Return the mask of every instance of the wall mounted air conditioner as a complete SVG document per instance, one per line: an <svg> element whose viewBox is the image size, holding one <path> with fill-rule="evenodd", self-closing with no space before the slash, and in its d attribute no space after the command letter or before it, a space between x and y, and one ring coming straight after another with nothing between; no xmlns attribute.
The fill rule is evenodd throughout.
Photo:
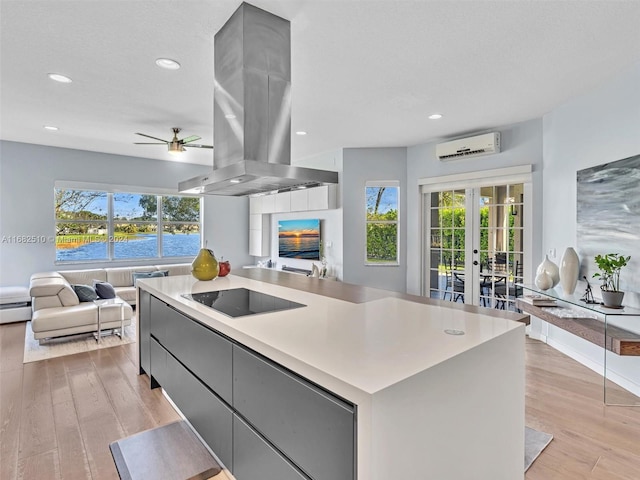
<svg viewBox="0 0 640 480"><path fill-rule="evenodd" d="M500 132L494 132L492 133L484 134L466 138L450 141L436 145L436 152L437 156L441 161L445 161L491 154L495 154L500 152Z"/></svg>

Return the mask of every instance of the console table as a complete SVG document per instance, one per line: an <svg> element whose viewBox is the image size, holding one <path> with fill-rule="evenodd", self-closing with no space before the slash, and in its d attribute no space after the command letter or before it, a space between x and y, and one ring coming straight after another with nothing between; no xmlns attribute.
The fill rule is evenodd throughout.
<svg viewBox="0 0 640 480"><path fill-rule="evenodd" d="M637 371L640 364L640 316L640 309L625 306L621 309L607 308L600 304L588 304L582 301L579 294L565 294L559 286L553 289L542 290L533 285L521 284L525 296L516 300L517 307L549 324L575 335L603 349L603 359L602 372L604 379L604 400L607 405L640 405L640 396L631 393L620 396L620 387L611 382L612 377L617 379L619 370L630 371ZM533 305L531 301L532 297L541 297L557 301L557 307ZM631 381L640 381L640 377ZM576 312L570 316L566 313Z"/></svg>

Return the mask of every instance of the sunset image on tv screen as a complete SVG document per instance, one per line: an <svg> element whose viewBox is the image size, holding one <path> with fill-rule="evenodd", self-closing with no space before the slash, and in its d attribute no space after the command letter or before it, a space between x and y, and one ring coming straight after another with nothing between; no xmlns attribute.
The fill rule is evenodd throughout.
<svg viewBox="0 0 640 480"><path fill-rule="evenodd" d="M279 257L312 260L320 260L320 223L319 219L306 219L304 220L282 220L278 222L279 230Z"/></svg>

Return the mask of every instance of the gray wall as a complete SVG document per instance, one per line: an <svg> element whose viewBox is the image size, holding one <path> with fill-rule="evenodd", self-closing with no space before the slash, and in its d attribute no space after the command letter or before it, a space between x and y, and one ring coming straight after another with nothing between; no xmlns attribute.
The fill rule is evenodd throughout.
<svg viewBox="0 0 640 480"><path fill-rule="evenodd" d="M578 247L580 241L576 237L577 225L576 221L577 171L587 168L640 154L640 63L633 68L587 95L576 98L544 116L544 189L543 206L544 225L543 240L544 249L556 248L560 256L567 246ZM624 274L640 274L640 244L636 253L632 255L630 269ZM629 293L625 297L625 304L640 306L640 292ZM596 270L594 265L582 266L588 269L587 278ZM603 253L608 253L607 245L603 245ZM577 291L585 286L579 285ZM592 282L597 288L598 282Z"/></svg>
<svg viewBox="0 0 640 480"><path fill-rule="evenodd" d="M589 93L573 99L543 117L544 141L544 180L543 214L544 220L543 245L545 250L556 248L560 256L567 246L579 247L580 240L577 236L576 203L577 197L577 184L576 171L633 156L640 153L640 64ZM534 320L531 325L532 336L538 336L551 345L600 373L605 362L603 350L557 328L547 327ZM607 377L622 384L636 395L640 395L640 357L607 354L606 359ZM627 275L640 275L640 245L635 253L631 253L632 259ZM640 292L626 291L624 299L624 305L640 307ZM590 279L596 265L581 264L594 289L594 294L599 297L599 283ZM631 317L625 326L630 330L640 332L637 318ZM576 293L581 294L586 286L583 281L578 283ZM622 322L621 317L609 316L609 322ZM602 245L603 253L609 253L609 245ZM638 398L621 400L635 402ZM631 205L638 199L629 199Z"/></svg>
<svg viewBox="0 0 640 480"><path fill-rule="evenodd" d="M181 180L206 172L208 168L204 166L114 155L78 150L2 141L0 145L0 239L4 236L53 236L55 231L53 196L54 182L58 180L129 186L135 190L139 188L169 189L177 192L177 183ZM244 198L208 197L204 201L204 228L203 237L218 256L223 256L237 266L251 262L248 253L248 200ZM29 276L35 272L48 271L66 268L83 268L83 266L59 267L55 265L55 246L53 242L22 244L5 243L0 243L0 286L15 285L28 285ZM127 265L126 261L109 265ZM164 263L175 263L166 259ZM136 260L135 265L144 263Z"/></svg>
<svg viewBox="0 0 640 480"><path fill-rule="evenodd" d="M542 189L542 119L535 119L530 121L489 129L501 133L501 150L500 154L443 162L438 159L435 151L437 142L407 148L407 208L408 220L407 255L411 260L407 266L407 293L420 294L422 236L421 231L421 201L419 179L525 165L533 164L533 243L532 247L533 265L538 265L543 257L541 248L542 230L542 211L541 207ZM486 132L476 132L468 136L478 134Z"/></svg>
<svg viewBox="0 0 640 480"><path fill-rule="evenodd" d="M352 149L343 149L343 170L341 180L341 191L343 211L343 277L345 282L401 292L406 291L407 251L407 193L406 148L370 148ZM396 180L400 182L400 262L399 266L387 266L365 265L366 223L365 182L377 180Z"/></svg>

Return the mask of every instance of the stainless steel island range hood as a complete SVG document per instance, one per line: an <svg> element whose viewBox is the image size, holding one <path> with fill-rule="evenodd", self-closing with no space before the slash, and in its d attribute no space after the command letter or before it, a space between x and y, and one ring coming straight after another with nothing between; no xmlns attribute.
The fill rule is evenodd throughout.
<svg viewBox="0 0 640 480"><path fill-rule="evenodd" d="M214 37L214 60L215 76L214 99L214 151L213 172L179 182L179 192L232 196L243 196L334 183L338 183L338 173L334 172L293 166L290 164L291 148L291 67L290 22L247 3L242 4Z"/></svg>

